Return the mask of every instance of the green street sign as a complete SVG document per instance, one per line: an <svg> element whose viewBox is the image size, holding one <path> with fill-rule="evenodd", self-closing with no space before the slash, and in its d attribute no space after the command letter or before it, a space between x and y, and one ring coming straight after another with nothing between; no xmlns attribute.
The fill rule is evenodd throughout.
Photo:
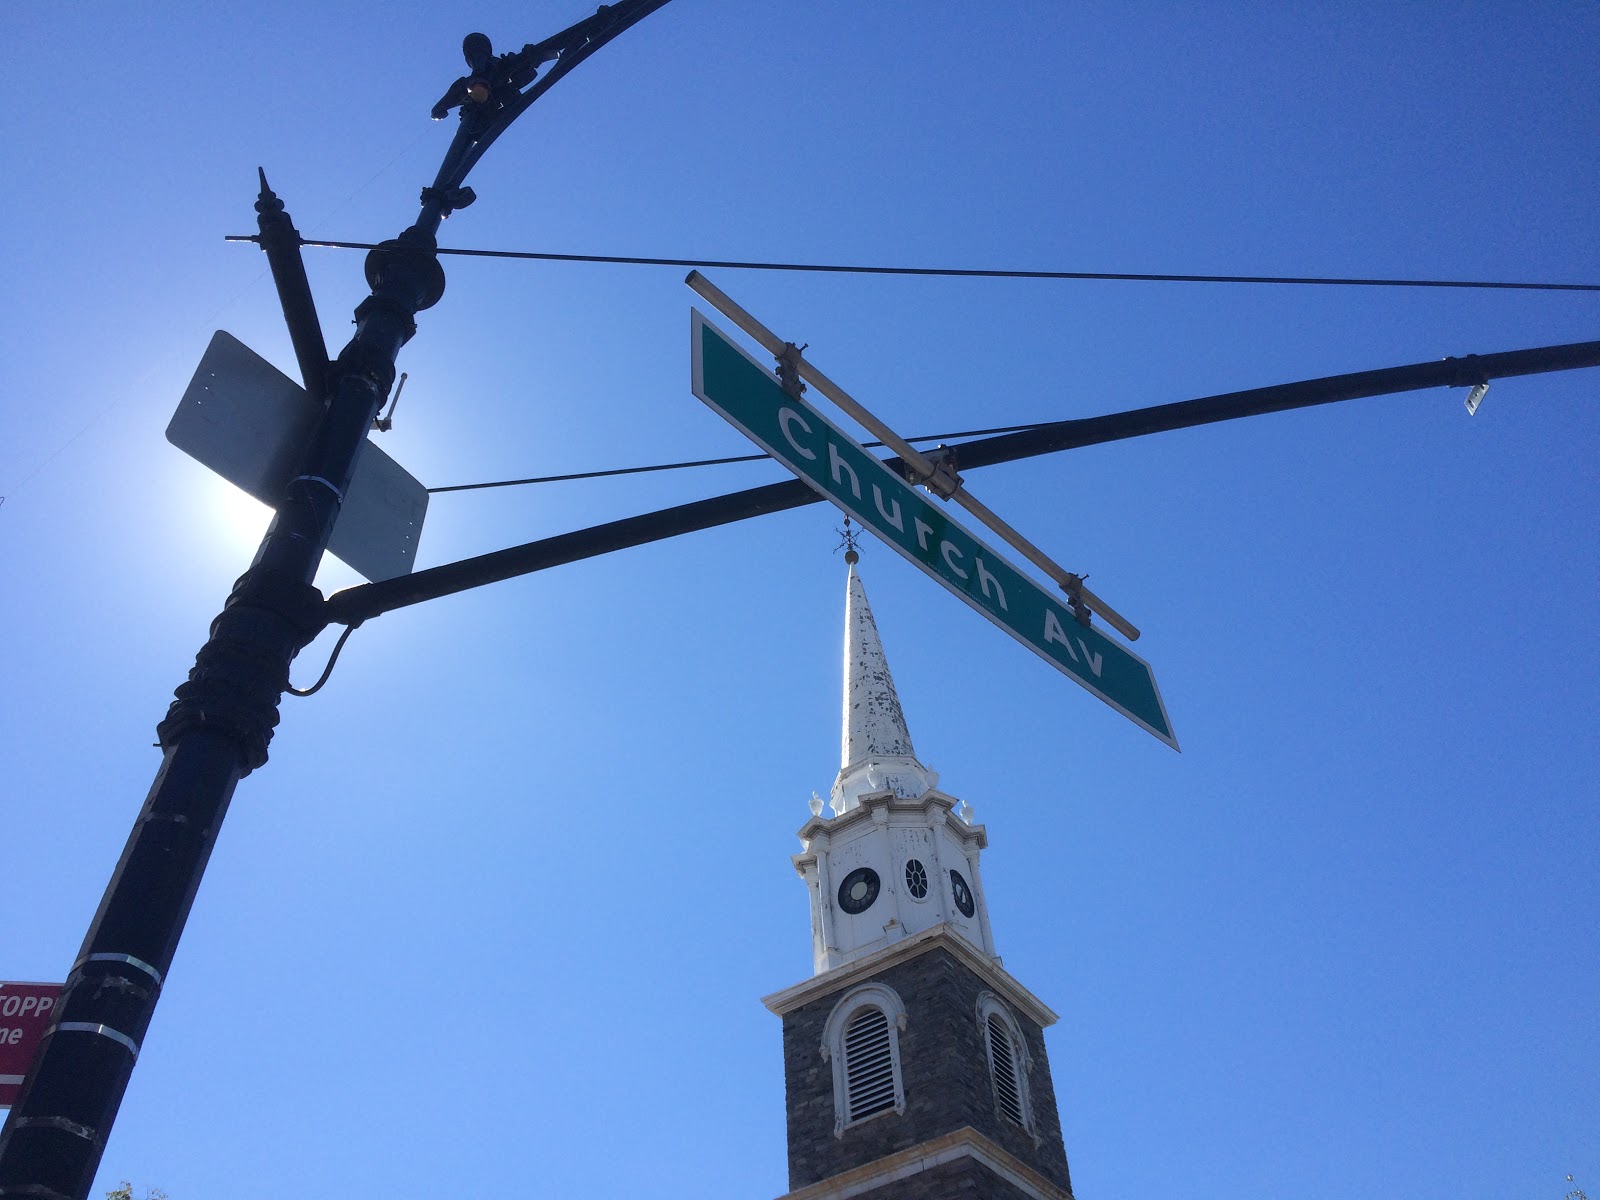
<svg viewBox="0 0 1600 1200"><path fill-rule="evenodd" d="M1063 597L1048 592L949 516L930 496L911 485L806 403L787 394L773 374L697 312L691 309L693 393L809 485L985 617L1097 697L1171 747L1179 749L1152 672L1147 662L1096 629L1077 623Z"/></svg>

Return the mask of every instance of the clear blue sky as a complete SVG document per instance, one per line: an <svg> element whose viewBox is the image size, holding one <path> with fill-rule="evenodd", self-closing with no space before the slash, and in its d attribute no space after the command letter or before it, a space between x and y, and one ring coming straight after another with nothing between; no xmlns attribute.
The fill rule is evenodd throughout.
<svg viewBox="0 0 1600 1200"><path fill-rule="evenodd" d="M972 472L973 490L1138 623L1184 750L1176 755L1045 667L881 547L861 563L919 752L989 828L984 878L1005 966L1062 1016L1047 1040L1080 1197L1559 1200L1567 1174L1600 1191L1600 790L1596 372L1592 371L1498 382L1475 418L1445 389L1221 425ZM810 974L806 897L788 862L809 796L837 770L843 570L832 513L818 506L618 554L385 617L360 629L323 694L287 703L270 764L241 784L105 1157L101 1184L163 1185L175 1199L440 1195L768 1198L786 1191L780 1027L757 999ZM445 225L445 244L590 253L1123 271L1600 280L1599 11L1592 5L771 4L677 0L563 81L494 147L472 179L481 200ZM451 131L426 119L474 28L512 49L584 16L583 5L64 6L13 2L0 15L8 247L0 294L0 622L0 979L60 979L70 964L158 761L152 731L266 519L162 438L211 331L223 327L292 373L294 364L260 252L221 239L250 231L258 163L308 236L378 241L408 224ZM845 278L709 272L717 282L905 434L1099 413L1307 377L1600 336L1595 295ZM430 486L743 452L741 439L688 394L688 294L680 270L447 260L449 288L401 359L411 378L385 448ZM429 564L781 477L755 466L436 498L421 548ZM325 329L338 346L364 290L358 253L307 251ZM295 667L302 686L322 667L326 638ZM330 562L325 591L354 581Z"/></svg>

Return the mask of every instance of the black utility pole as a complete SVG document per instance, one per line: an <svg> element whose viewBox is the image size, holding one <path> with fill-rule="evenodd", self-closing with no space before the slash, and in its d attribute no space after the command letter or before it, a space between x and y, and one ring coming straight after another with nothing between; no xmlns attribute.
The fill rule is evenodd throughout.
<svg viewBox="0 0 1600 1200"><path fill-rule="evenodd" d="M0 1132L0 1197L86 1200L208 859L238 780L264 763L293 658L326 623L314 578L368 433L393 384L397 354L416 331L415 314L438 302L446 286L434 239L441 219L475 199L463 180L490 143L545 90L599 47L668 1L624 0L542 42L496 57L486 36L471 34L462 45L469 69L432 110L437 119L459 106L462 121L414 225L368 254L365 269L371 293L356 309L356 334L330 364L300 259L298 234L262 174L258 222L308 392L328 401L252 564L236 583L158 731L163 761L85 938L18 1101Z"/></svg>

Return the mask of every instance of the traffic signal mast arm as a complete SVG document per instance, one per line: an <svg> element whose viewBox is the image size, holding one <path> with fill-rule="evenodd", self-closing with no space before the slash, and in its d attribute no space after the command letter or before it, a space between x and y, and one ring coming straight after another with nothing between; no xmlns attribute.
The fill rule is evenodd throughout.
<svg viewBox="0 0 1600 1200"><path fill-rule="evenodd" d="M924 456L804 358L794 345L781 340L698 271L691 271L684 282L742 329L896 453L916 481L945 500L954 500L1052 579L1067 594L1080 619L1087 620L1084 609L1098 613L1129 640L1137 640L1139 630L1083 585L1082 577L1059 566L1032 543L970 493L950 463Z"/></svg>
<svg viewBox="0 0 1600 1200"><path fill-rule="evenodd" d="M1486 380L1600 366L1600 340L1455 358L1326 377L1194 399L1106 415L1053 422L1029 430L960 444L963 465L981 467L1097 444L1273 412L1438 387L1469 387ZM610 522L338 592L323 607L327 622L351 625L406 606L613 551L819 502L821 497L804 482L792 479ZM908 478L915 478L897 458L887 463Z"/></svg>

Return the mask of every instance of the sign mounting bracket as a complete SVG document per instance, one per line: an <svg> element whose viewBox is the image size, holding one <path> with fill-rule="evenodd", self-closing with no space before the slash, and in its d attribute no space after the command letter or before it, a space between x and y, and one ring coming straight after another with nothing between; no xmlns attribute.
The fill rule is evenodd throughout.
<svg viewBox="0 0 1600 1200"><path fill-rule="evenodd" d="M921 484L944 500L954 500L1046 575L1066 593L1081 624L1084 611L1097 613L1128 640L1137 640L1141 631L1107 603L1084 586L1082 576L1065 570L969 492L953 469L915 449L802 356L794 344L780 339L697 270L687 275L686 284L778 359L780 382L791 368L797 380L804 379L897 454ZM785 390L797 397L785 382Z"/></svg>

